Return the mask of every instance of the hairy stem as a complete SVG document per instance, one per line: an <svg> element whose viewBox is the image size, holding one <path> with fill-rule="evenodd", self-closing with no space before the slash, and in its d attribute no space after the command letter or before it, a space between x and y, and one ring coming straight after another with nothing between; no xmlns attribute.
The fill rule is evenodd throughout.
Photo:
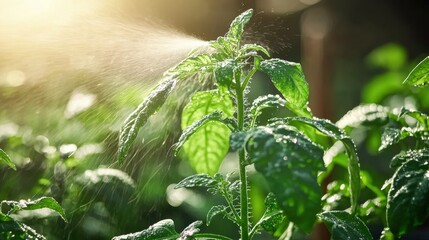
<svg viewBox="0 0 429 240"><path fill-rule="evenodd" d="M241 240L249 240L248 205L247 179L246 173L245 164L245 153L242 148L239 152L240 184L240 210L241 218L240 216L241 222ZM237 118L238 126L238 130L241 131L244 129L244 98L243 94L245 86L241 87L241 72L237 72L235 75L236 91Z"/></svg>

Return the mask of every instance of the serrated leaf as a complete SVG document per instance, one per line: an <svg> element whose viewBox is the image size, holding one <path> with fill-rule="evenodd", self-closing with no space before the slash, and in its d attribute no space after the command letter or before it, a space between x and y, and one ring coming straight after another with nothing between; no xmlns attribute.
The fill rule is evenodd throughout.
<svg viewBox="0 0 429 240"><path fill-rule="evenodd" d="M207 216L207 221L206 225L209 226L213 217L220 214L225 213L227 207L222 205L218 205L214 206L208 211Z"/></svg>
<svg viewBox="0 0 429 240"><path fill-rule="evenodd" d="M200 231L199 226L202 225L202 221L195 221L189 225L181 232L180 237L176 240L188 240L195 239L191 237Z"/></svg>
<svg viewBox="0 0 429 240"><path fill-rule="evenodd" d="M226 35L229 40L232 40L239 43L243 34L245 25L248 23L251 18L253 14L253 9L248 9L248 10L242 13L234 19L230 25L229 31Z"/></svg>
<svg viewBox="0 0 429 240"><path fill-rule="evenodd" d="M211 121L206 123L201 127L184 143L183 148L191 166L195 169L197 173L206 173L213 175L217 172L219 167L229 148L229 140L230 130L225 124L218 122ZM218 111L222 112L224 117L232 117L234 112L232 102L228 95L221 95L215 91L206 91L202 92L198 92L192 96L191 100L182 112L182 129L186 129L186 128L206 115Z"/></svg>
<svg viewBox="0 0 429 240"><path fill-rule="evenodd" d="M427 57L421 61L410 73L404 81L403 84L406 84L420 87L427 84L429 81L429 57Z"/></svg>
<svg viewBox="0 0 429 240"><path fill-rule="evenodd" d="M207 123L211 121L217 121L221 122L222 117L222 113L217 111L204 116L204 117L199 120L193 123L184 130L181 135L178 141L173 147L173 152L176 157L178 153L188 139L203 126Z"/></svg>
<svg viewBox="0 0 429 240"><path fill-rule="evenodd" d="M33 201L20 200L19 202L15 201L1 201L2 206L3 204L7 205L11 207L9 214L11 214L21 210L33 210L45 208L51 209L59 214L63 220L67 222L63 208L60 205L54 198L50 197L43 197Z"/></svg>
<svg viewBox="0 0 429 240"><path fill-rule="evenodd" d="M175 240L177 239L181 236L176 232L173 220L169 219L165 219L165 220L160 221L152 225L148 228L140 232L133 233L114 237L112 240Z"/></svg>
<svg viewBox="0 0 429 240"><path fill-rule="evenodd" d="M358 201L360 193L360 172L359 159L358 159L356 147L352 139L345 134L344 131L329 121L329 120L314 118L294 117L296 118L286 118L285 120L288 122L292 122L296 121L307 124L315 128L322 133L326 135L342 142L344 146L348 156L348 166L350 190L351 199L351 203L352 213L356 212L358 205Z"/></svg>
<svg viewBox="0 0 429 240"><path fill-rule="evenodd" d="M422 151L409 151L405 154L401 156L402 165L397 169L392 178L391 186L388 194L387 209L387 219L388 225L391 231L395 236L400 237L409 232L409 231L425 222L429 215L429 159L428 150Z"/></svg>
<svg viewBox="0 0 429 240"><path fill-rule="evenodd" d="M308 107L309 93L309 89L307 81L306 81L300 64L286 61L285 60L273 58L268 60L262 61L260 65L261 70L267 73L274 85L280 92L286 100L286 105L291 111L300 116L311 117L312 115Z"/></svg>
<svg viewBox="0 0 429 240"><path fill-rule="evenodd" d="M147 98L146 97L143 101L132 114L129 115L124 124L120 132L119 141L118 160L121 164L126 157L141 127L146 123L150 116L154 114L163 104L172 90L173 90L176 84L176 79L168 79L156 87Z"/></svg>
<svg viewBox="0 0 429 240"><path fill-rule="evenodd" d="M16 166L15 165L10 159L8 155L1 149L0 150L0 162L3 162L4 163L14 170L16 170Z"/></svg>
<svg viewBox="0 0 429 240"><path fill-rule="evenodd" d="M367 227L364 222L357 217L350 214L344 211L330 211L319 214L318 213L318 217L324 221L331 233L331 240L371 240L373 239Z"/></svg>
<svg viewBox="0 0 429 240"><path fill-rule="evenodd" d="M255 164L255 169L264 176L271 190L275 195L280 206L289 220L295 223L301 229L308 232L312 227L315 220L315 216L321 209L321 190L317 182L317 176L318 172L324 170L323 159L323 150L300 133L291 130L285 125L277 124L270 127L258 127L252 131L246 145L246 149L249 155L250 162Z"/></svg>
<svg viewBox="0 0 429 240"><path fill-rule="evenodd" d="M361 105L356 107L345 114L336 124L338 127L343 129L347 127L357 127L361 125L365 126L372 125L383 125L387 122L388 118L388 108L380 105L374 104L367 104Z"/></svg>
<svg viewBox="0 0 429 240"><path fill-rule="evenodd" d="M177 184L176 183L175 189L184 187L188 188L195 187L211 187L216 184L217 181L211 176L207 174L198 174L190 176L189 176L184 179Z"/></svg>
<svg viewBox="0 0 429 240"><path fill-rule="evenodd" d="M263 229L270 233L274 233L283 222L285 220L285 216L282 213L282 211L278 204L274 194L273 193L269 193L266 198L264 202L266 207L266 210L264 214L261 219L261 225Z"/></svg>

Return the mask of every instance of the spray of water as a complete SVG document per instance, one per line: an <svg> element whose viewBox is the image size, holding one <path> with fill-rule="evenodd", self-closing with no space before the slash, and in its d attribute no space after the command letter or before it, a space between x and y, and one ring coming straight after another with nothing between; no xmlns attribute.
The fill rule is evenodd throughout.
<svg viewBox="0 0 429 240"><path fill-rule="evenodd" d="M86 142L92 135L96 135L100 132L112 132L105 136L104 146L98 145L105 152L111 153L111 159L101 159L93 162L109 167L120 167L112 165L117 147L116 133L125 118L142 99L145 93L155 86L164 72L184 59L191 50L206 46L207 42L186 34L153 21L126 21L109 18L75 14L69 14L66 21L45 21L32 24L31 17L25 21L9 21L4 17L0 17L0 87L27 89L25 94L17 90L20 96L8 98L1 104L2 112L0 116L9 116L11 121L41 129L37 134L46 134L53 142L72 143L77 144L76 160L86 159L78 156L78 152L95 142ZM158 118L150 122L145 130L159 129L170 124L165 133L152 132L144 144L142 152L135 152L140 158L121 167L133 177L143 191L147 191L149 185L165 177L165 172L162 168L170 165L162 162L145 163L145 161L155 161L161 156L153 156L150 150L162 146L167 153L171 138L165 139L171 126L178 119L172 119L170 114L176 114L177 109L166 109L161 111ZM76 209L69 209L70 218L105 195L106 188L111 187L110 192L120 195L112 195L104 201L114 202L121 194L121 185L102 183L93 191L94 186L83 185L78 194L80 198L89 197L88 205L80 206ZM96 126L83 133L80 121ZM131 97L121 95L124 88L136 90ZM129 101L129 108L118 106L118 102ZM48 119L55 115L54 111L63 113L62 118ZM68 180L72 173L65 172L61 179ZM59 179L55 174L49 178L53 183ZM90 113L106 107L110 111ZM26 111L32 115L31 119L23 116ZM76 227L80 224L75 222L69 226ZM88 164L86 166L97 168L100 166ZM83 174L91 176L97 171ZM92 196L84 196L84 192L88 193Z"/></svg>

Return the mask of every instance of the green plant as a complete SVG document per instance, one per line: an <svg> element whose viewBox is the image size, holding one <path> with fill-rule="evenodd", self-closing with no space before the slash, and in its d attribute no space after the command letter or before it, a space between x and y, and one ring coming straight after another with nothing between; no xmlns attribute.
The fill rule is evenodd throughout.
<svg viewBox="0 0 429 240"><path fill-rule="evenodd" d="M253 15L250 9L234 19L226 36L210 42L211 51L207 53L193 54L168 72L165 79L128 118L120 134L119 162L123 161L140 128L168 97L178 81L190 78L202 80L215 79L216 89L194 93L182 113L182 134L174 148L174 153L186 159L198 174L187 177L177 184L176 188L206 187L209 193L222 195L226 204L212 207L207 214L207 225L215 215L222 215L239 227L241 240L253 239L262 229L281 239L290 239L294 229L309 232L317 220L323 221L332 233L332 239L374 239L362 218L374 212L378 212L386 226L380 239L393 239L404 235L425 221L429 215L429 131L429 117L422 112L403 108L399 110L372 104L360 106L346 114L337 124L314 117L307 105L309 94L308 86L300 65L280 59L269 59L269 52L261 46L254 44L241 45L241 37L245 25ZM346 133L361 125L383 128L380 151L395 145L401 145L402 151L392 159L391 166L397 169L394 174L381 190L372 183L370 175L366 171L361 172L354 142ZM232 239L223 235L198 233L201 221L194 222L179 234L175 231L173 220L163 220L140 232L117 237L113 239ZM271 191L265 199L266 211L259 221L252 223L250 219L247 172L246 167L253 164L256 171L264 177ZM248 84L257 70L266 73L282 96L270 95L258 97L248 108L245 97L251 89ZM429 58L425 58L409 75L403 83L420 87L429 82ZM234 180L234 174L223 175L217 172L229 149L238 152L239 172L238 180ZM296 117L271 118L266 125L258 125L257 119L263 112L264 108L287 107ZM319 184L330 173L335 165L347 168L346 180L340 179L331 183L324 198ZM370 190L376 197L361 204L359 196L361 188ZM335 200L349 198L349 206L341 207Z"/></svg>
<svg viewBox="0 0 429 240"><path fill-rule="evenodd" d="M309 89L300 65L280 59L263 59L270 56L268 51L260 45L252 44L241 44L241 37L245 25L252 17L252 10L248 10L232 21L228 34L208 43L212 50L208 53L195 53L167 72L166 78L127 119L120 135L119 162L123 161L140 128L157 109L161 106L175 86L177 81L193 78L201 81L215 79L216 89L195 93L182 112L182 124L183 132L178 142L174 147L174 152L186 159L198 174L188 177L177 184L176 188L206 187L210 193L222 195L226 204L212 207L207 216L207 224L216 215L222 215L237 225L240 229L241 240L251 239L263 229L280 238L290 238L294 228L309 232L322 209L322 191L318 183L318 174L326 170L323 160L324 150L338 140L344 145L347 156L347 168L349 172L350 210L320 213L319 218L334 226L334 231L341 222L358 224L361 228L359 233L368 236L369 232L356 216L360 188L359 165L354 143L343 131L330 121L313 117L308 105ZM201 222L194 222L180 234L175 232L172 220L164 220L141 232L118 237L114 239L231 239L222 235L198 233ZM259 221L251 224L250 217L247 174L246 167L250 165L254 165L257 171L264 176L272 193L266 197L266 212ZM246 103L246 96L251 89L248 84L257 70L266 73L282 96L274 95L261 96L254 101L249 108ZM229 149L238 152L239 170L238 180L233 181L233 174L224 176L216 172ZM266 107L286 107L297 117L272 118L266 126L258 126L257 119Z"/></svg>

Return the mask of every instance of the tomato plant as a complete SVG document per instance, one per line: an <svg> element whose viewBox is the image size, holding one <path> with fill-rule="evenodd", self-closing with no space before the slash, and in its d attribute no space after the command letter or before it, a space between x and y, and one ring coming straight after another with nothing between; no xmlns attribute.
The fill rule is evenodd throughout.
<svg viewBox="0 0 429 240"><path fill-rule="evenodd" d="M231 24L227 34L209 43L210 48L205 51L194 51L179 64L166 72L163 80L126 120L120 132L118 158L119 163L127 161L127 155L139 132L152 115L158 111L181 81L196 81L212 88L194 93L181 113L182 134L172 149L175 155L189 162L196 173L175 184L175 188L205 188L209 193L223 197L223 204L211 207L205 220L208 226L218 215L237 226L242 240L255 239L263 230L277 239L290 239L298 231L310 233L316 223L323 222L329 230L334 240L351 239L374 239L366 223L368 215L374 215L381 219L384 228L380 238L386 240L400 238L425 222L429 215L429 116L420 111L403 107L398 109L374 104L361 105L350 111L336 123L315 117L308 106L309 88L300 64L270 57L269 51L257 44L243 44L241 38L245 27L254 12L250 9L238 16ZM397 152L390 163L394 172L381 189L373 184L369 173L361 169L355 143L350 136L353 130L361 128L382 130L379 151L392 150ZM56 212L65 220L64 210L54 198L43 197L36 200L2 201L0 205L0 239L46 239L13 216L17 211L50 208ZM195 221L178 233L172 219L164 219L139 232L118 236L112 239L233 239L225 234L200 232L203 221ZM99 187L98 183L118 181L127 186L135 185L130 177L118 170L101 168L94 170L86 170L85 174L77 176L76 184L92 183L85 191ZM257 221L252 219L249 176L252 168L264 178L270 191L265 198L265 211ZM281 95L261 95L251 103L247 100L252 88L250 84L256 72L264 73ZM424 87L429 81L429 57L419 63L404 81L404 85L414 88ZM237 173L220 174L219 168L228 152L235 152L239 168ZM271 117L266 124L259 120L267 108L284 108L289 110L294 116ZM325 192L321 186L335 167L343 168L347 174L329 183ZM4 151L0 149L0 161L15 170L15 165ZM361 190L369 190L374 197L362 196Z"/></svg>

